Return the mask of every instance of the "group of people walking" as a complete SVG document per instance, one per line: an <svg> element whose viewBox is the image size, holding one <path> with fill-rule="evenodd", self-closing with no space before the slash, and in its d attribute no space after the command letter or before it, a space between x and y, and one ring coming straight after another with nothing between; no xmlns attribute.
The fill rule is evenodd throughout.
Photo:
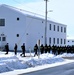
<svg viewBox="0 0 74 75"><path fill-rule="evenodd" d="M26 57L25 56L25 43L23 43L22 47L21 45L22 52L23 53L19 55ZM8 54L9 50L9 46L8 42L5 46L5 49L6 53L4 54ZM14 54L17 55L17 49L18 47L16 43L15 42L14 50Z"/></svg>
<svg viewBox="0 0 74 75"><path fill-rule="evenodd" d="M40 54L47 53L48 51L48 53L52 52L52 54L57 55L64 53L74 53L74 46L58 46L54 45L52 46L46 44L44 47L42 43L41 46L38 47L37 43L34 47L34 49L35 55L33 56L38 55L39 50L40 50Z"/></svg>
<svg viewBox="0 0 74 75"><path fill-rule="evenodd" d="M38 47L37 43L34 47L34 52L35 52L34 56L39 54L37 53L40 52L40 54L46 53L49 52L50 53L51 48L50 44L48 47L47 45L47 43L44 47L42 43L41 46Z"/></svg>
<svg viewBox="0 0 74 75"><path fill-rule="evenodd" d="M41 54L45 53L49 53L52 52L52 54L56 55L64 53L74 53L74 46L58 46L52 45L54 46L48 45L46 44L44 47L42 43L39 47L37 44L35 44L34 49L34 54L35 52L34 56L36 56L37 55L38 57L38 52ZM23 43L22 47L21 45L22 53L21 52L20 56L24 56L25 58L25 43ZM9 50L9 45L8 42L5 46L6 53L4 54L8 54ZM17 55L17 49L18 47L16 43L15 42L14 50L14 54Z"/></svg>

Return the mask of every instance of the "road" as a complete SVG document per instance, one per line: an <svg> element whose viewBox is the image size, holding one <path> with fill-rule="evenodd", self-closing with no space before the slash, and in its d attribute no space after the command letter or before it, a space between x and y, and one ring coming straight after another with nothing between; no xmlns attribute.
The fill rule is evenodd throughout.
<svg viewBox="0 0 74 75"><path fill-rule="evenodd" d="M71 63L67 64L55 67L49 68L46 69L33 72L20 74L21 75L74 75L74 63Z"/></svg>

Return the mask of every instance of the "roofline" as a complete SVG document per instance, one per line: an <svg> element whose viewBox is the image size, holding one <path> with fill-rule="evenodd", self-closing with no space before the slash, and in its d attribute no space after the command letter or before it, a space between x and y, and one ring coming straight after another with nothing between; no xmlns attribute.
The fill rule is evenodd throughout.
<svg viewBox="0 0 74 75"><path fill-rule="evenodd" d="M27 15L27 16L34 17L34 18L38 18L39 19L45 20L45 16L30 11L24 10L24 9L19 9L20 8L14 7L14 6L6 5L6 4L0 4L0 6L4 6L17 11L20 12L21 14L23 14L23 15ZM48 19L47 22L51 21L52 22L56 23L56 24L60 24L61 25L67 26L68 25L62 24L63 23L56 22L50 19L49 19L49 17L47 17ZM31 14L26 14L26 13L24 13L25 12L31 13ZM41 16L41 17L38 17L38 16ZM32 16L31 14L33 14ZM37 16L35 16L36 14ZM23 11L25 11L23 12ZM43 17L43 18L42 18Z"/></svg>

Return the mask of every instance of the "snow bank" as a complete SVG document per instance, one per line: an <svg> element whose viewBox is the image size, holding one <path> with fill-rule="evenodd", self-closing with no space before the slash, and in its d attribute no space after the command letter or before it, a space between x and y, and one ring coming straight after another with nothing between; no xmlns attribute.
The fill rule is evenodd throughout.
<svg viewBox="0 0 74 75"><path fill-rule="evenodd" d="M39 56L33 57L20 57L20 55L19 53L16 57L13 53L8 53L10 54L6 55L5 54L1 52L0 55L0 73L11 71L19 69L27 69L27 68L39 66L39 65L50 64L58 62L60 62L64 61L64 59L60 57L56 57L56 56L52 54L48 54L47 52L47 54L43 54L38 57Z"/></svg>
<svg viewBox="0 0 74 75"><path fill-rule="evenodd" d="M26 64L22 64L20 60L15 56L10 57L6 58L8 57L4 58L6 57L2 58L0 58L0 73L10 71L12 71L16 69L23 69L27 68ZM2 61L2 59L3 59L3 60Z"/></svg>
<svg viewBox="0 0 74 75"><path fill-rule="evenodd" d="M63 53L63 54L56 56L59 57L74 57L74 54L70 53Z"/></svg>
<svg viewBox="0 0 74 75"><path fill-rule="evenodd" d="M64 61L64 59L59 57L57 57L51 54L44 54L40 55L39 59L38 57L36 58L32 58L29 60L25 62L31 67L33 67L46 64L51 64L56 62L60 62Z"/></svg>

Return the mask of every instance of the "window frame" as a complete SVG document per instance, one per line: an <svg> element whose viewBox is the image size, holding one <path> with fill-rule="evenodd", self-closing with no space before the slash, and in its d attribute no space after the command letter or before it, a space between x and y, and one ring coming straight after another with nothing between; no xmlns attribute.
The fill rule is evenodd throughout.
<svg viewBox="0 0 74 75"><path fill-rule="evenodd" d="M54 28L53 30L55 31L55 26L56 27L55 25L53 26Z"/></svg>
<svg viewBox="0 0 74 75"><path fill-rule="evenodd" d="M5 26L5 19L0 19L0 26Z"/></svg>
<svg viewBox="0 0 74 75"><path fill-rule="evenodd" d="M53 44L55 44L55 38L53 38Z"/></svg>
<svg viewBox="0 0 74 75"><path fill-rule="evenodd" d="M57 44L59 44L59 38L57 38Z"/></svg>
<svg viewBox="0 0 74 75"><path fill-rule="evenodd" d="M49 30L51 30L51 24L49 24Z"/></svg>
<svg viewBox="0 0 74 75"><path fill-rule="evenodd" d="M63 39L61 37L61 44L63 44Z"/></svg>
<svg viewBox="0 0 74 75"><path fill-rule="evenodd" d="M59 33L59 26L57 26L57 30Z"/></svg>
<svg viewBox="0 0 74 75"><path fill-rule="evenodd" d="M2 41L6 41L6 37L4 35L2 38Z"/></svg>
<svg viewBox="0 0 74 75"><path fill-rule="evenodd" d="M64 27L64 33L66 33L66 27Z"/></svg>
<svg viewBox="0 0 74 75"><path fill-rule="evenodd" d="M51 44L51 37L49 37L49 44Z"/></svg>
<svg viewBox="0 0 74 75"><path fill-rule="evenodd" d="M61 32L63 32L63 27L61 27Z"/></svg>

